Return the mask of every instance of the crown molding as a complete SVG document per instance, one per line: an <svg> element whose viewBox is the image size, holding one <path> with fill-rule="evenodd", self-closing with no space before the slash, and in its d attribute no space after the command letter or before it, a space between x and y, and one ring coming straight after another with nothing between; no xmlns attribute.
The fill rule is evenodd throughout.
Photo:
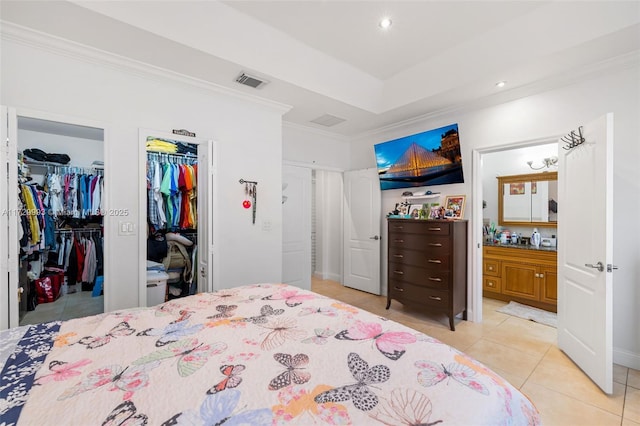
<svg viewBox="0 0 640 426"><path fill-rule="evenodd" d="M0 19L0 39L13 42L84 62L117 70L148 79L164 82L168 81L192 88L203 89L213 93L220 94L274 109L283 114L291 110L292 106L235 90L221 85L185 75L180 73L105 51L40 31L6 21Z"/></svg>
<svg viewBox="0 0 640 426"><path fill-rule="evenodd" d="M331 138L343 142L348 142L352 141L350 137L335 133L325 130L314 127L304 125L283 120L283 127L294 129L318 135Z"/></svg>
<svg viewBox="0 0 640 426"><path fill-rule="evenodd" d="M358 139L377 136L383 133L447 115L465 113L509 102L526 97L565 87L612 73L634 68L640 68L640 51L634 51L629 53L558 74L509 90L493 94L468 102L430 112L401 121L357 134L349 139L353 141Z"/></svg>

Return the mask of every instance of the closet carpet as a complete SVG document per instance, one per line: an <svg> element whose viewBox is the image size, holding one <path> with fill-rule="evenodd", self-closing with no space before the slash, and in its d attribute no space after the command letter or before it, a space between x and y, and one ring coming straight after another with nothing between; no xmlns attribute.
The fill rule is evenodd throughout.
<svg viewBox="0 0 640 426"><path fill-rule="evenodd" d="M103 312L104 306L104 296L92 297L92 291L78 291L75 293L63 295L54 302L48 303L38 304L34 311L28 311L20 322L20 325L27 325L58 320L65 320L98 314Z"/></svg>

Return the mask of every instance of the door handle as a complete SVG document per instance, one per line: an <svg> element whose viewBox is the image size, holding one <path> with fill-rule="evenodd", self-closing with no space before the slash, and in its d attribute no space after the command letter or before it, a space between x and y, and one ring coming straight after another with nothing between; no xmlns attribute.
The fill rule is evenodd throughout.
<svg viewBox="0 0 640 426"><path fill-rule="evenodd" d="M596 269L601 272L604 271L604 265L601 263L603 262L598 262L598 263L594 265L592 264L585 264L586 267L588 267Z"/></svg>
<svg viewBox="0 0 640 426"><path fill-rule="evenodd" d="M378 240L380 239L380 237L376 235L377 236L369 237L369 239Z"/></svg>

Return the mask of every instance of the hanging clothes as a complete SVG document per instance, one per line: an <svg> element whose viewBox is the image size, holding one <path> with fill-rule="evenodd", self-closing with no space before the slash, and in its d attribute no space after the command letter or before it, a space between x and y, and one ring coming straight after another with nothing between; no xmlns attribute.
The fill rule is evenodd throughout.
<svg viewBox="0 0 640 426"><path fill-rule="evenodd" d="M152 153L148 153L147 170L147 188L148 222L157 230L195 229L197 223L196 216L196 164L189 164L178 163L174 161L197 161L193 157L165 156Z"/></svg>

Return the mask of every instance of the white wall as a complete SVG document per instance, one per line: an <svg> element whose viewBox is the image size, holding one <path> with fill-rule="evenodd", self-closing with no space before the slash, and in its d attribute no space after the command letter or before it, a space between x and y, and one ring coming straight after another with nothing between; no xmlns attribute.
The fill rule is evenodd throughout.
<svg viewBox="0 0 640 426"><path fill-rule="evenodd" d="M30 44L2 39L2 91L0 102L5 105L83 118L104 123L107 202L110 209L128 209L131 213L127 220L137 223L139 198L145 196L143 183L138 181L138 131L140 127L168 132L172 129L190 129L200 138L217 139L218 169L216 222L219 287L230 287L242 284L281 280L281 222L282 108L272 104L254 102L184 83L158 75L148 74L144 69L135 71L111 57L77 47L67 50L64 44L57 42L54 48L47 45L47 39L37 37ZM118 236L117 221L123 217L105 217L109 224L109 233L105 236L107 273L105 285L115 289L105 301L107 310L138 306L138 276L139 258L137 236ZM241 178L259 181L257 224L252 226L250 217L241 205L245 188L237 182ZM271 222L270 231L264 231L260 225L265 220ZM146 228L144 224L137 224L140 231Z"/></svg>
<svg viewBox="0 0 640 426"><path fill-rule="evenodd" d="M283 159L290 162L303 163L307 164L315 168L323 168L343 170L349 169L350 165L350 149L348 140L346 138L309 127L309 128L285 122L283 125Z"/></svg>
<svg viewBox="0 0 640 426"><path fill-rule="evenodd" d="M614 274L614 337L614 362L639 369L640 365L640 334L637 329L640 322L640 236L640 222L637 215L640 210L640 120L640 82L638 65L634 62L624 69L613 71L609 74L584 80L563 88L478 110L453 112L447 115L424 120L375 134L364 135L353 142L351 154L351 169L358 169L375 166L372 152L373 144L457 122L459 127L465 180L464 184L436 187L447 194L463 193L468 195L467 204L472 202L471 162L473 149L489 147L564 134L609 112L614 112L614 262L621 268ZM387 212L401 191L384 191L383 196L383 213ZM464 216L471 218L471 208Z"/></svg>

